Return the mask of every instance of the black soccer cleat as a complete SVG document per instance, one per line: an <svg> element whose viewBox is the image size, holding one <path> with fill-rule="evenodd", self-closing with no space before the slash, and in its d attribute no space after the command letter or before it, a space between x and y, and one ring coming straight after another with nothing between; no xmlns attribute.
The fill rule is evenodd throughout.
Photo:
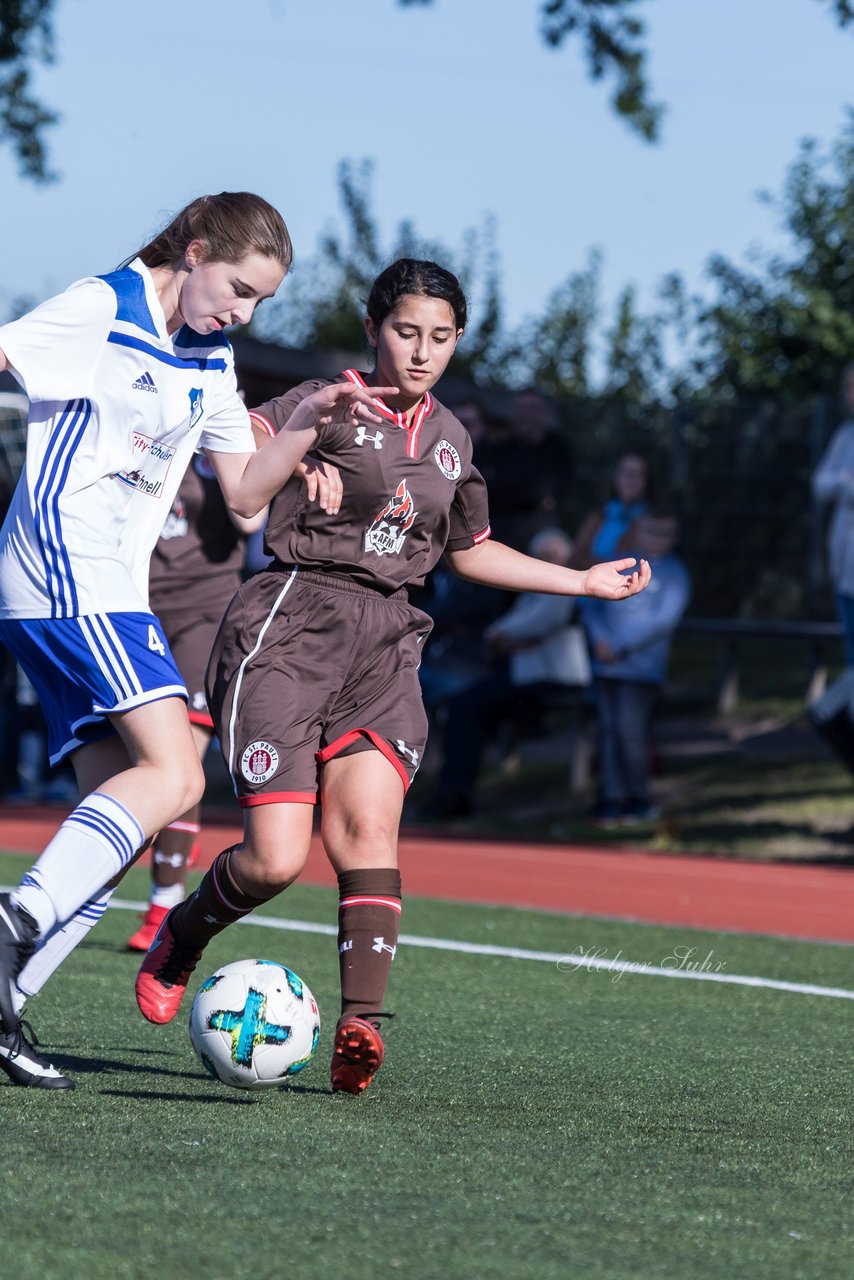
<svg viewBox="0 0 854 1280"><path fill-rule="evenodd" d="M13 905L9 893L2 893L0 897L0 1033L12 1034L18 1029L19 1019L13 1003L13 995L18 977L35 950L38 936L38 927L29 913Z"/></svg>
<svg viewBox="0 0 854 1280"><path fill-rule="evenodd" d="M36 1050L37 1039L29 1022L19 1022L13 1032L0 1034L0 1070L4 1071L15 1084L26 1087L54 1089L75 1089L75 1081L64 1075ZM26 1026L30 1039L23 1033Z"/></svg>

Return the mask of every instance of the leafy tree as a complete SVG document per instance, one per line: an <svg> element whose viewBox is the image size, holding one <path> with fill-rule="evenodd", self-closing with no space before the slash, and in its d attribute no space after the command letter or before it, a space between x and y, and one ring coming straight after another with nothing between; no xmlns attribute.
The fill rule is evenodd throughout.
<svg viewBox="0 0 854 1280"><path fill-rule="evenodd" d="M854 110L835 143L823 152L813 140L804 141L777 197L764 196L777 211L793 246L788 253L758 255L747 270L718 255L710 261L710 275L718 293L711 306L699 307L698 324L703 346L706 377L710 387L741 395L767 393L805 398L835 389L841 369L854 354Z"/></svg>
<svg viewBox="0 0 854 1280"><path fill-rule="evenodd" d="M663 346L665 321L661 314L644 316L638 312L635 287L626 286L617 299L614 320L605 335L606 347L606 366L604 394L615 398L641 412L651 403L658 399L667 373Z"/></svg>
<svg viewBox="0 0 854 1280"><path fill-rule="evenodd" d="M503 343L502 361L505 380L517 385L530 384L555 397L581 397L591 393L591 365L597 326L601 311L601 254L596 249L590 253L585 268L571 274L549 296L542 314L524 321Z"/></svg>
<svg viewBox="0 0 854 1280"><path fill-rule="evenodd" d="M611 100L614 110L648 141L657 139L664 106L652 100L647 79L645 24L637 15L637 6L645 0L540 0L540 32L545 43L557 48L570 36L578 38L583 46L589 75L596 80L607 79L614 82ZM56 177L48 167L44 132L58 117L31 94L30 69L33 61L50 62L53 58L53 0L2 0L0 7L0 144L9 143L15 150L23 176L42 183ZM843 29L854 21L853 0L819 0ZM398 0L402 5L431 4L434 0Z"/></svg>
<svg viewBox="0 0 854 1280"><path fill-rule="evenodd" d="M421 238L411 220L400 222L389 248L384 248L372 202L373 164L366 160L360 162L342 161L338 173L338 190L344 221L344 232L333 226L321 236L317 251L303 263L277 302L259 314L252 331L261 337L281 341L287 345L348 352L358 351L365 345L364 322L365 303L374 277L387 265L401 256L433 258L456 273L473 304L473 317L454 362L456 370L470 372L488 365L501 336L501 305L494 223L488 218L482 228L465 231L460 249L452 250L438 242Z"/></svg>
<svg viewBox="0 0 854 1280"><path fill-rule="evenodd" d="M613 82L611 104L616 113L647 141L657 140L665 107L651 98L647 76L646 25L638 15L638 6L646 0L539 0L540 33L547 44L557 49L569 36L581 41L589 75L595 80L607 79ZM817 0L821 4L828 7L840 27L847 27L854 19L854 4L849 0ZM434 0L399 0L402 5L432 4Z"/></svg>
<svg viewBox="0 0 854 1280"><path fill-rule="evenodd" d="M49 182L56 176L48 167L44 131L58 119L57 115L43 106L31 93L30 68L33 61L48 63L53 60L53 0L4 0L0 6L0 143L9 143L15 152L22 175L38 182Z"/></svg>

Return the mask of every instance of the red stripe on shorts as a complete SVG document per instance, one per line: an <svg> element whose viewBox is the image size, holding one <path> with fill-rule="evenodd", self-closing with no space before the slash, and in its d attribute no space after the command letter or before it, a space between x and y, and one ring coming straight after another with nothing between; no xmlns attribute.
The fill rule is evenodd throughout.
<svg viewBox="0 0 854 1280"><path fill-rule="evenodd" d="M315 754L315 758L321 763L325 763L337 755L361 736L367 737L374 746L393 766L403 781L404 789L408 790L410 783L409 777L404 767L394 754L388 743L373 731L366 728L358 728L348 732Z"/></svg>
<svg viewBox="0 0 854 1280"><path fill-rule="evenodd" d="M314 805L318 799L315 793L307 793L289 792L277 793L273 792L256 795L238 797L239 807L251 807L268 804L279 803L301 803Z"/></svg>

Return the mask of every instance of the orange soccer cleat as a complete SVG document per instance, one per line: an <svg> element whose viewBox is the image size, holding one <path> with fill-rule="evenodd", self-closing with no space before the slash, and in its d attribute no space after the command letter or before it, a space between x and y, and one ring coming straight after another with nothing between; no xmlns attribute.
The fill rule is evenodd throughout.
<svg viewBox="0 0 854 1280"><path fill-rule="evenodd" d="M143 961L136 979L135 990L138 1007L145 1018L153 1023L164 1024L172 1020L177 1013L189 980L202 954L179 941L172 932L170 925L171 911L163 921Z"/></svg>
<svg viewBox="0 0 854 1280"><path fill-rule="evenodd" d="M331 1081L333 1090L359 1095L368 1087L383 1061L384 1047L378 1024L367 1017L347 1015L340 1020L336 1030L331 1068Z"/></svg>
<svg viewBox="0 0 854 1280"><path fill-rule="evenodd" d="M169 908L155 905L150 903L142 919L142 924L135 934L130 937L126 945L129 950L140 952L147 952L160 926L168 913Z"/></svg>

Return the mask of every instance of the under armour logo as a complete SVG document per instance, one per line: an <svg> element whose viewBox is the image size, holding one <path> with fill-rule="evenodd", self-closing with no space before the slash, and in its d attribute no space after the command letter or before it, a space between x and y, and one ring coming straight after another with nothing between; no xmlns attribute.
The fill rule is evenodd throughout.
<svg viewBox="0 0 854 1280"><path fill-rule="evenodd" d="M360 425L357 429L354 443L360 446L364 444L365 440L371 440L375 450L381 449L382 445L383 433L379 430L373 435L368 434L366 426Z"/></svg>
<svg viewBox="0 0 854 1280"><path fill-rule="evenodd" d="M371 950L378 953L387 952L391 955L393 960L396 953L396 945L386 944L383 936L374 938Z"/></svg>
<svg viewBox="0 0 854 1280"><path fill-rule="evenodd" d="M340 955L348 951L353 949L353 939L345 940L338 948Z"/></svg>
<svg viewBox="0 0 854 1280"><path fill-rule="evenodd" d="M419 761L419 754L417 749L408 747L403 740L397 739L394 744L399 754L405 757L409 758L414 768L417 768Z"/></svg>

